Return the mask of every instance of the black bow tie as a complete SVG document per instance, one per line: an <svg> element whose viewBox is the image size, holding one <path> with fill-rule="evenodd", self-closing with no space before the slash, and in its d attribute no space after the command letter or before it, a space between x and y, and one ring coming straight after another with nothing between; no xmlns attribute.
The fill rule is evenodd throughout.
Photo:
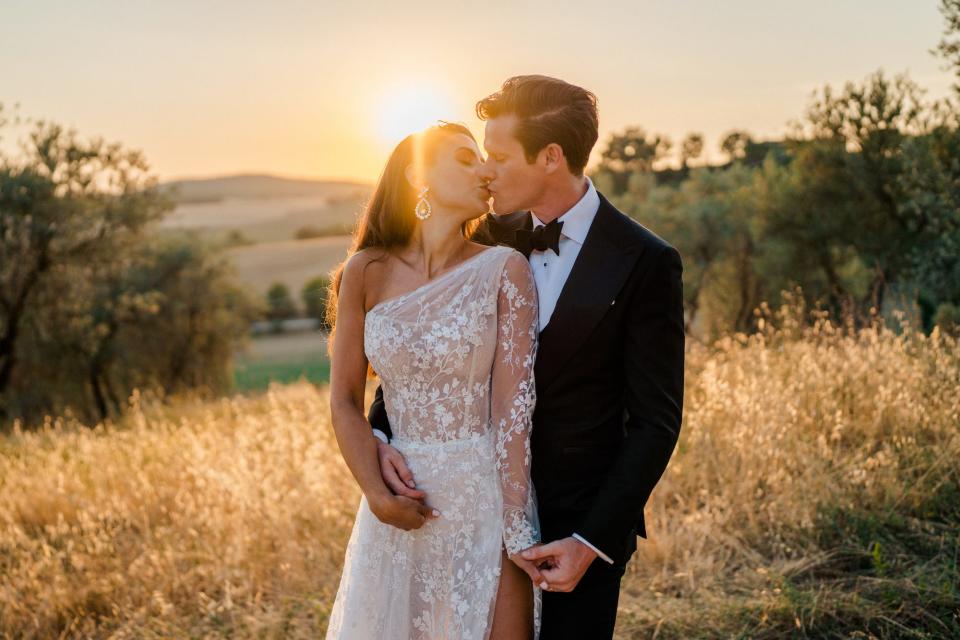
<svg viewBox="0 0 960 640"><path fill-rule="evenodd" d="M528 257L533 250L545 251L550 248L559 257L559 243L563 222L556 219L545 225L536 226L531 230L519 229L515 233L516 248Z"/></svg>

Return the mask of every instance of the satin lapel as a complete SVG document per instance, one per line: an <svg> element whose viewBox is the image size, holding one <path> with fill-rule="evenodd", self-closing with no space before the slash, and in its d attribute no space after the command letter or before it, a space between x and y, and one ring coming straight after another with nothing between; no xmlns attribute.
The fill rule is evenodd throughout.
<svg viewBox="0 0 960 640"><path fill-rule="evenodd" d="M636 246L621 247L611 241L609 234L612 221L610 216L620 215L607 202L602 202L568 278L562 290L550 320L540 335L537 360L535 364L535 376L538 392L551 383L569 358L573 355L611 306L615 297L633 268L640 251Z"/></svg>

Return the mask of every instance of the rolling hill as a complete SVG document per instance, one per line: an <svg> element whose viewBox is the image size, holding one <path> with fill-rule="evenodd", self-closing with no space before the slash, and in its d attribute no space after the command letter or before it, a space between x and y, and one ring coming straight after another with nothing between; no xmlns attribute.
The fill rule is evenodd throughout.
<svg viewBox="0 0 960 640"><path fill-rule="evenodd" d="M173 233L188 230L214 241L238 245L227 250L242 282L261 295L275 282L285 283L296 296L306 279L327 273L344 258L350 243L349 235L371 190L371 185L358 182L293 179L267 175L237 175L203 179L184 179L164 183L160 188L173 197L176 207L160 225L161 231ZM324 237L296 240L296 232L309 227Z"/></svg>

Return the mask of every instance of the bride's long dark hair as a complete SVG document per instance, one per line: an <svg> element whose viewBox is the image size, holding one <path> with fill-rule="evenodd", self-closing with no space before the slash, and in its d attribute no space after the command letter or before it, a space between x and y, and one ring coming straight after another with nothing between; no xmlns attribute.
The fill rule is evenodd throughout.
<svg viewBox="0 0 960 640"><path fill-rule="evenodd" d="M435 161L439 143L446 135L465 134L475 141L474 137L467 127L456 123L441 122L436 125L406 137L393 150L379 179L373 194L360 217L348 257L359 251L370 248L390 250L406 246L410 241L416 226L414 210L419 196L406 177L406 168L413 164L428 166ZM326 317L330 330L328 350L332 344L336 318L337 301L345 260L333 271L327 299ZM465 225L463 231L465 236L469 235L469 228Z"/></svg>

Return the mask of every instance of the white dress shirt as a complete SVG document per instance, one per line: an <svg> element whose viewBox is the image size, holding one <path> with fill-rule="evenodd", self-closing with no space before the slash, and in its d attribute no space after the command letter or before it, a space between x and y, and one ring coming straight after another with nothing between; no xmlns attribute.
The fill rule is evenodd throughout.
<svg viewBox="0 0 960 640"><path fill-rule="evenodd" d="M587 191L579 201L570 209L557 219L563 223L559 244L559 256L551 249L544 251L535 250L530 253L529 260L537 288L539 304L539 328L541 332L547 324L553 313L562 290L577 258L600 205L600 198L592 182L587 177ZM591 549L604 561L613 564L613 560L578 534L574 532L573 537ZM535 213L531 213L534 227L545 225L537 217ZM375 428L374 435L383 441L388 442L386 435Z"/></svg>
<svg viewBox="0 0 960 640"><path fill-rule="evenodd" d="M539 325L541 332L549 321L556 306L557 301L582 247L600 205L599 195L591 181L587 178L588 188L582 198L570 209L557 219L563 223L559 243L559 256L551 248L544 251L535 250L530 253L529 260L536 284L539 300ZM545 225L533 212L532 217L534 228Z"/></svg>
<svg viewBox="0 0 960 640"><path fill-rule="evenodd" d="M587 178L588 188L582 198L570 209L557 219L563 223L559 243L559 256L551 248L544 251L535 250L530 253L529 260L537 287L539 303L539 327L541 331L547 326L554 311L561 292L570 274L598 210L600 205L600 199L592 182ZM591 549L602 559L613 565L613 560L576 532L573 537ZM531 216L534 227L545 226L534 212Z"/></svg>

